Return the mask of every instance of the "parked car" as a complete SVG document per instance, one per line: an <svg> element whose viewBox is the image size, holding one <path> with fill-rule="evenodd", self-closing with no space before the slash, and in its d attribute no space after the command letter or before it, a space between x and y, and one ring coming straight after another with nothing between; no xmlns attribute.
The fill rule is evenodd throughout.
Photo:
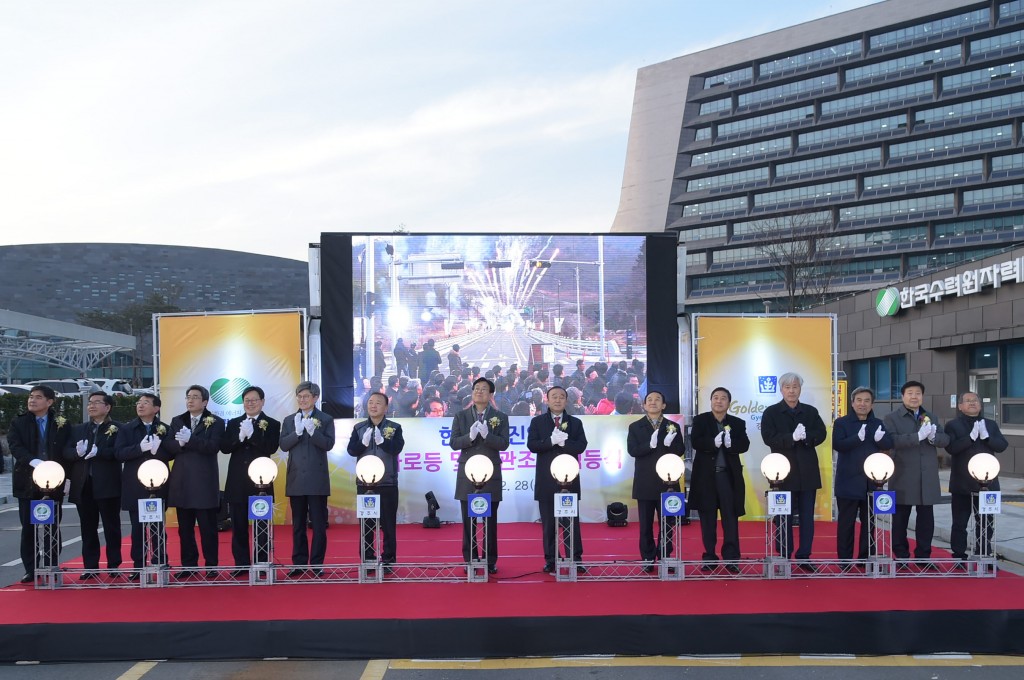
<svg viewBox="0 0 1024 680"><path fill-rule="evenodd" d="M26 395L30 392L31 388L30 386L13 384L0 384L0 394L11 394Z"/></svg>
<svg viewBox="0 0 1024 680"><path fill-rule="evenodd" d="M55 379L51 380L35 380L25 384L28 386L47 386L54 390L60 396L73 396L98 390L100 389L93 381L86 379Z"/></svg>
<svg viewBox="0 0 1024 680"><path fill-rule="evenodd" d="M133 390L130 383L126 381L117 379L93 379L99 389L109 394L125 396L133 394Z"/></svg>

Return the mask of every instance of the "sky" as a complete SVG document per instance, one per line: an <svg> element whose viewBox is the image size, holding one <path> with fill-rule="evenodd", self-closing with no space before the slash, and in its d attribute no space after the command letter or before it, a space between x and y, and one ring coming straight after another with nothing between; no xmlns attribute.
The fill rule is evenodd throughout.
<svg viewBox="0 0 1024 680"><path fill-rule="evenodd" d="M81 242L131 242L223 248L304 260L322 232L602 232L608 230L617 210L637 69L685 54L869 4L873 0L734 0L728 3L697 0L412 0L369 2L314 0L179 0L167 2L51 0L47 2L5 2L0 7L0 221L0 245Z"/></svg>

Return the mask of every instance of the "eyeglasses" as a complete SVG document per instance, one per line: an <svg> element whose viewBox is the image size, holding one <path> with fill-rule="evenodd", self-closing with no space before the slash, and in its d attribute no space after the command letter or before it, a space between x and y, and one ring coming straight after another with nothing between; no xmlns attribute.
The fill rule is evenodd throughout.
<svg viewBox="0 0 1024 680"><path fill-rule="evenodd" d="M258 404L263 400L257 399L245 399L244 398L243 403L247 405L254 405Z"/></svg>

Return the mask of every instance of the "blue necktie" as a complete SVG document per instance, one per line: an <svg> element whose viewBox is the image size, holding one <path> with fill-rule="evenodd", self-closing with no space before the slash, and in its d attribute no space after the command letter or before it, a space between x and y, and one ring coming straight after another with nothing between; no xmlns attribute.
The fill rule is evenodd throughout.
<svg viewBox="0 0 1024 680"><path fill-rule="evenodd" d="M42 417L37 417L37 424L39 432L39 452L46 452L46 441L45 437L46 431L46 419Z"/></svg>

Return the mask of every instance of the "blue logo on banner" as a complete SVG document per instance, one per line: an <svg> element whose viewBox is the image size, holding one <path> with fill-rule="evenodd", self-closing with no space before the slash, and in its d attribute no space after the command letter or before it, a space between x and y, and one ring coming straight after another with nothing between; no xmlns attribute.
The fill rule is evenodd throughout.
<svg viewBox="0 0 1024 680"><path fill-rule="evenodd" d="M30 502L31 524L40 525L51 525L55 523L55 505L53 500L34 500Z"/></svg>
<svg viewBox="0 0 1024 680"><path fill-rule="evenodd" d="M775 394L777 391L777 376L759 376L758 383L759 393L766 394Z"/></svg>
<svg viewBox="0 0 1024 680"><path fill-rule="evenodd" d="M259 495L260 496L250 496L248 505L249 509L248 518L251 520L265 520L271 518L273 511L273 506L272 497Z"/></svg>
<svg viewBox="0 0 1024 680"><path fill-rule="evenodd" d="M561 507L566 508L570 508L574 506L575 499L574 495L564 494L566 495L560 495L560 503Z"/></svg>
<svg viewBox="0 0 1024 680"><path fill-rule="evenodd" d="M669 517L677 517L685 515L686 511L684 494L680 492L663 492L661 496L662 505L661 505L664 516Z"/></svg>
<svg viewBox="0 0 1024 680"><path fill-rule="evenodd" d="M984 503L987 505L993 505L997 504L998 494L989 492L984 495Z"/></svg>
<svg viewBox="0 0 1024 680"><path fill-rule="evenodd" d="M895 491L877 491L873 493L873 499L874 513L877 515L891 515L895 514Z"/></svg>
<svg viewBox="0 0 1024 680"><path fill-rule="evenodd" d="M155 513L160 512L160 504L154 499L146 499L144 508L146 513Z"/></svg>
<svg viewBox="0 0 1024 680"><path fill-rule="evenodd" d="M366 510L372 510L376 508L377 496L373 495L362 495L361 497L363 509Z"/></svg>
<svg viewBox="0 0 1024 680"><path fill-rule="evenodd" d="M491 495L488 493L482 493L480 494L469 494L467 503L468 513L470 517L482 518L491 516Z"/></svg>

